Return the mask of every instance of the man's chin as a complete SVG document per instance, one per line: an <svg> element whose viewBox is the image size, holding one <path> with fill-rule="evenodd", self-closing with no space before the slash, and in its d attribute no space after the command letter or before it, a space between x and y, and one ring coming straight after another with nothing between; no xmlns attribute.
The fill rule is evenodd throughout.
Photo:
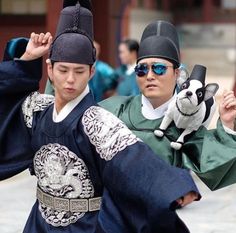
<svg viewBox="0 0 236 233"><path fill-rule="evenodd" d="M75 99L76 98L78 97L75 95L67 95L65 96L64 97L65 101L68 102L69 102Z"/></svg>
<svg viewBox="0 0 236 233"><path fill-rule="evenodd" d="M144 94L146 98L154 99L153 98L155 99L161 97L157 94L155 93L151 93L149 92Z"/></svg>

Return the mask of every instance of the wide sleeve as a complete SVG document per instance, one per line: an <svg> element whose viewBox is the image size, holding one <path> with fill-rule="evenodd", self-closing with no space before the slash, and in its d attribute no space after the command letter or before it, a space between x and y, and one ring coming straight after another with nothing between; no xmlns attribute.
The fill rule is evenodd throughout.
<svg viewBox="0 0 236 233"><path fill-rule="evenodd" d="M114 115L99 107L94 106L89 108L85 113L82 120L84 130L90 141L96 148L97 154L104 162L105 164L102 170L102 177L106 192L112 197L113 201L118 208L121 216L128 221L130 232L189 232L187 231L178 231L177 228L185 229L174 210L176 206L176 199L180 198L192 191L197 192L198 191L192 179L187 171L169 165L153 153L152 150L139 139L118 119ZM102 224L105 229L107 225L111 226L113 221L118 221L114 213L110 208L103 205L99 215L103 218ZM106 198L103 203L106 204Z"/></svg>
<svg viewBox="0 0 236 233"><path fill-rule="evenodd" d="M41 76L41 60L28 61L16 60L11 61L7 61L0 63L0 180L10 177L20 172L28 167L32 160L32 155L30 143L30 134L24 122L24 119L22 111L22 104L30 92L38 89Z"/></svg>
<svg viewBox="0 0 236 233"><path fill-rule="evenodd" d="M207 130L203 128L196 132L194 136L187 141L184 145L182 153L183 163L185 167L190 169L194 171L201 179L211 190L215 190L227 186L236 182L236 136L228 133L224 130L223 126L220 120L217 123L217 128L212 130Z"/></svg>

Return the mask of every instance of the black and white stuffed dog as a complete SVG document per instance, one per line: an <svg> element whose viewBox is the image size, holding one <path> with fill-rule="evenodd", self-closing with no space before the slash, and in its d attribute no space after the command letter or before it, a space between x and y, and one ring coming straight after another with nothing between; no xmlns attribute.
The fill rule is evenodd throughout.
<svg viewBox="0 0 236 233"><path fill-rule="evenodd" d="M180 92L177 94L175 99L169 104L168 109L160 125L159 129L155 130L154 134L159 137L163 136L165 131L173 120L176 126L176 127L184 130L177 140L176 142L171 142L171 147L177 150L181 149L184 142L184 137L197 130L201 125L205 125L209 122L212 111L214 103L213 97L219 88L218 84L214 83L208 84L205 86L206 67L199 65L195 65L192 72L190 76L187 80L176 80L180 87Z"/></svg>

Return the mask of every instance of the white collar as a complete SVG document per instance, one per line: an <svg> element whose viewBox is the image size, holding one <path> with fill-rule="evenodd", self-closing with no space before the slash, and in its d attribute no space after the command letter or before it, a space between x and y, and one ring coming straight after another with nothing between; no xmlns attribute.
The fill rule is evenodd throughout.
<svg viewBox="0 0 236 233"><path fill-rule="evenodd" d="M83 92L77 97L66 104L61 110L58 115L55 105L54 103L53 116L53 121L56 123L63 121L69 114L81 101L89 92L89 88L88 85L87 85Z"/></svg>
<svg viewBox="0 0 236 233"><path fill-rule="evenodd" d="M127 75L131 75L134 71L134 70L136 63L132 64L127 65L126 75L127 73Z"/></svg>
<svg viewBox="0 0 236 233"><path fill-rule="evenodd" d="M174 95L173 95L171 99L170 99L166 102L157 108L155 110L149 100L143 95L141 96L142 108L142 114L145 118L149 120L153 120L158 119L164 116L165 113L168 108L169 103L174 99L176 94Z"/></svg>

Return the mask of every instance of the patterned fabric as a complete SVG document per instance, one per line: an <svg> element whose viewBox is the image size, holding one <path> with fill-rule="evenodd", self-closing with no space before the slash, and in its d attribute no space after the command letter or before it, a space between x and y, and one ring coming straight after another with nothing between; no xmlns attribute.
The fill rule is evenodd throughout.
<svg viewBox="0 0 236 233"><path fill-rule="evenodd" d="M43 95L38 92L32 92L26 99L23 103L22 105L22 109L26 125L28 128L32 128L33 114L33 113L38 111L42 111L47 107L53 103L54 103L54 97L50 95L46 95L46 94Z"/></svg>
<svg viewBox="0 0 236 233"><path fill-rule="evenodd" d="M112 114L109 112L101 108L96 106L92 106L83 114L82 122L84 126L84 130L88 137L91 143L95 146L97 151L103 159L107 161L111 160L117 153L125 149L127 146L135 144L137 141L141 141L125 126L125 124Z"/></svg>
<svg viewBox="0 0 236 233"><path fill-rule="evenodd" d="M43 146L40 149L36 154L34 160L34 165L35 173L38 179L38 184L41 189L48 194L58 197L69 198L90 198L94 196L94 188L91 181L87 167L82 159L78 158L78 156L72 152L66 147L56 143ZM65 211L60 212L55 210L40 203L39 205L39 209L42 215L46 222L54 226L66 226L72 223L74 223L80 218L84 216L84 213L80 213Z"/></svg>

